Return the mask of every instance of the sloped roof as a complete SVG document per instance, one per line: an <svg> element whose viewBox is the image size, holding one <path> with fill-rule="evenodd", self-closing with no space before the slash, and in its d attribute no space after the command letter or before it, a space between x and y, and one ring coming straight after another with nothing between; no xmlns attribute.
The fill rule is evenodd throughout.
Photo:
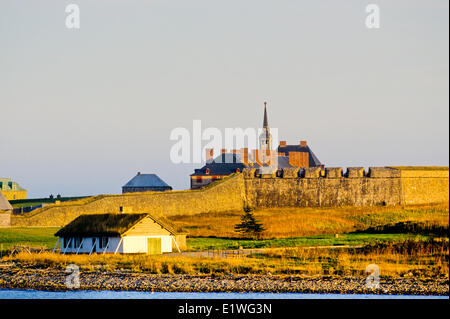
<svg viewBox="0 0 450 319"><path fill-rule="evenodd" d="M305 152L309 153L309 166L311 167L315 166L319 166L322 164L321 163L317 157L308 146L292 145L287 145L283 146L278 146L277 151L281 153L286 153L287 156L289 152Z"/></svg>
<svg viewBox="0 0 450 319"><path fill-rule="evenodd" d="M278 163L278 168L280 169L284 168L288 168L293 167L289 162L289 157L285 156L279 156L277 157Z"/></svg>
<svg viewBox="0 0 450 319"><path fill-rule="evenodd" d="M18 183L9 178L0 178L0 190L7 191L13 190L18 191L25 191L25 189L21 187ZM15 186L15 189L13 189L13 186Z"/></svg>
<svg viewBox="0 0 450 319"><path fill-rule="evenodd" d="M241 161L240 154L234 153L223 153L214 159L207 162L205 166L200 169L195 169L194 173L190 175L192 176L201 175L205 175L206 169L209 169L209 175L228 175L236 172L236 169L239 169L241 171L248 166ZM259 165L255 164L254 165L255 168L259 167Z"/></svg>
<svg viewBox="0 0 450 319"><path fill-rule="evenodd" d="M134 177L126 184L122 187L171 187L155 174L138 174Z"/></svg>
<svg viewBox="0 0 450 319"><path fill-rule="evenodd" d="M9 202L6 198L2 193L0 190L0 210L6 211L8 210L12 210L13 208Z"/></svg>
<svg viewBox="0 0 450 319"><path fill-rule="evenodd" d="M241 173L244 168L250 167L258 169L262 167L257 163L251 163L254 165L247 165L242 162L240 154L236 153L223 153L214 159L208 162L200 169L195 169L194 173L190 176L201 176L205 175L206 169L209 169L209 175L228 175L236 172L236 169L239 169ZM286 156L277 156L278 163L277 164L278 169L292 167L289 163L289 158ZM267 164L262 166L268 166Z"/></svg>
<svg viewBox="0 0 450 319"><path fill-rule="evenodd" d="M89 214L81 215L68 224L57 232L56 231L55 236L62 237L69 237L78 236L82 237L107 236L120 236L142 220L147 217L151 218L155 222L173 234L176 234L173 228L155 217L147 213L143 214Z"/></svg>

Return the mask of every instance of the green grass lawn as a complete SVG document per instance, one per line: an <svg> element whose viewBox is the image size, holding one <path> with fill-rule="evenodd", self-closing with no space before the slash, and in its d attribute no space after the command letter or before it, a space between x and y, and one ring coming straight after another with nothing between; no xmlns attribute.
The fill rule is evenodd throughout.
<svg viewBox="0 0 450 319"><path fill-rule="evenodd" d="M81 197L70 197L52 198L54 199L46 198L25 199L15 200L11 200L10 203L13 207L14 208L28 207L33 206L37 206L43 204L52 204L56 202L56 201L65 202L74 201L87 198L88 197L85 196Z"/></svg>
<svg viewBox="0 0 450 319"><path fill-rule="evenodd" d="M5 250L9 249L13 246L20 246L41 247L52 248L55 246L57 239L54 235L59 228L60 227L13 227L9 228L0 228L0 250Z"/></svg>
<svg viewBox="0 0 450 319"><path fill-rule="evenodd" d="M37 206L46 203L39 201L34 201L36 202L30 202L18 203L10 204L14 207L12 208L20 208L24 207Z"/></svg>
<svg viewBox="0 0 450 319"><path fill-rule="evenodd" d="M371 234L360 233L356 234L342 234L336 239L333 235L324 235L289 238L257 240L226 238L215 238L205 237L187 238L188 249L192 251L208 250L217 249L221 250L226 249L238 249L242 246L243 249L280 247L311 246L362 245L379 241L388 241L397 242L412 238L422 239L426 239L427 236L408 234ZM53 248L58 238L53 236L59 228L57 227L33 227L29 228L23 227L13 227L11 228L0 228L0 250L5 250L9 249L13 246L24 246Z"/></svg>
<svg viewBox="0 0 450 319"><path fill-rule="evenodd" d="M394 242L403 241L407 239L426 239L428 236L409 234L367 234L362 233L358 234L342 234L337 238L332 235L309 236L303 237L260 240L231 239L223 238L203 238L199 237L195 238L188 238L187 243L189 250L196 251L202 250L225 249L239 249L242 245L242 249L281 247L310 246L316 246L361 245L384 241L389 241Z"/></svg>

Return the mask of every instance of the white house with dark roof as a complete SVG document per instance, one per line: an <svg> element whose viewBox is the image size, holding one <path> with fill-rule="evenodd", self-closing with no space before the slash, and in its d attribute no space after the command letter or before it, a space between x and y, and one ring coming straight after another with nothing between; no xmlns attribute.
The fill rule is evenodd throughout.
<svg viewBox="0 0 450 319"><path fill-rule="evenodd" d="M78 217L61 229L55 234L59 239L56 248L59 243L61 253L82 253L86 254L99 253L130 253L153 254L161 254L167 252L172 252L173 247L178 251L186 246L186 235L178 233L170 226L160 220L149 214L86 214Z"/></svg>
<svg viewBox="0 0 450 319"><path fill-rule="evenodd" d="M122 188L122 193L133 193L137 192L158 191L168 191L173 189L159 177L155 174L141 174L139 171L136 176L126 183Z"/></svg>

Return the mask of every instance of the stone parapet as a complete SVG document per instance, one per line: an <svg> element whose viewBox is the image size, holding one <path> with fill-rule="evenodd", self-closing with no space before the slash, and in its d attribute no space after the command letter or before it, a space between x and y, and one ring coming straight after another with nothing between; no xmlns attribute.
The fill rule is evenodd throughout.
<svg viewBox="0 0 450 319"><path fill-rule="evenodd" d="M325 177L328 178L342 178L343 176L342 171L344 170L340 167L328 167L326 168L325 169Z"/></svg>
<svg viewBox="0 0 450 319"><path fill-rule="evenodd" d="M296 168L294 167L292 168L283 168L282 171L282 178L298 178L299 176L299 174L300 168Z"/></svg>
<svg viewBox="0 0 450 319"><path fill-rule="evenodd" d="M308 168L305 168L304 171L304 178L319 178L320 176L321 168L319 167L312 167Z"/></svg>
<svg viewBox="0 0 450 319"><path fill-rule="evenodd" d="M349 178L361 178L365 176L365 174L364 176L365 171L364 167L349 167L348 169L347 167L347 172L346 176Z"/></svg>

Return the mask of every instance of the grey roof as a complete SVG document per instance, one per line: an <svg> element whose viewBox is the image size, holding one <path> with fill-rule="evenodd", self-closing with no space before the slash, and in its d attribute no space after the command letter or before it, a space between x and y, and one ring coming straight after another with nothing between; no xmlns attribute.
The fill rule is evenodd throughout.
<svg viewBox="0 0 450 319"><path fill-rule="evenodd" d="M12 210L13 208L9 202L0 190L0 210L6 211L8 210Z"/></svg>
<svg viewBox="0 0 450 319"><path fill-rule="evenodd" d="M291 145L287 145L285 146L278 146L277 151L281 153L286 153L287 156L289 152L308 152L309 154L309 165L310 167L319 166L322 164L319 160L309 147L310 146Z"/></svg>
<svg viewBox="0 0 450 319"><path fill-rule="evenodd" d="M223 153L214 159L208 162L200 169L195 169L195 172L190 176L201 175L205 175L207 169L209 169L209 175L228 175L236 172L237 169L242 170L248 166L241 162L240 155L235 153Z"/></svg>
<svg viewBox="0 0 450 319"><path fill-rule="evenodd" d="M278 163L278 168L280 169L284 168L288 168L292 167L289 162L289 157L285 156L279 156L277 157Z"/></svg>
<svg viewBox="0 0 450 319"><path fill-rule="evenodd" d="M139 173L134 177L126 184L122 187L171 187L155 174L139 174Z"/></svg>

